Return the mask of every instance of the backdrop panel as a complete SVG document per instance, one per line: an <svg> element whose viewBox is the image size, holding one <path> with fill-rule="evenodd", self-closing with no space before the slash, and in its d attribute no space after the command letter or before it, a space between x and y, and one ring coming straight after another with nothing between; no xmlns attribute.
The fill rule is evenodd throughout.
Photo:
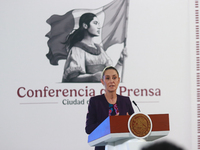
<svg viewBox="0 0 200 150"><path fill-rule="evenodd" d="M46 56L49 51L47 43L48 39L45 35L50 31L50 25L45 22L53 14L62 15L73 9L96 9L106 5L113 0L75 0L71 1L57 0L39 0L29 1L23 0L17 1L11 0L1 2L2 6L0 16L1 20L0 37L1 42L0 47L1 52L0 59L1 63L0 68L1 72L0 77L1 86L0 95L0 116L1 120L0 129L0 149L13 150L42 150L46 149L50 150L81 149L92 149L87 142L87 135L85 132L85 124L88 102L89 98L95 95L102 94L104 87L99 83L61 83L65 62L65 60L60 60L57 66L52 66ZM191 46L194 36L193 26L195 7L195 1L181 0L166 0L162 1L158 0L145 0L141 1L131 0L129 6L128 21L127 44L128 57L125 59L123 81L119 86L117 93L126 96L130 96L130 99L136 101L142 112L149 114L164 113L169 113L170 121L170 132L168 136L160 139L173 141L187 149L196 149L197 142L192 144L192 141L196 141L196 134L192 136L192 131L191 117L194 113L191 106L196 106L196 103L191 103L191 72L191 65L190 56L193 46ZM123 44L115 44L107 49L107 53L111 58L115 65L123 48ZM193 123L196 123L196 118L193 118ZM137 108L133 106L137 113Z"/></svg>

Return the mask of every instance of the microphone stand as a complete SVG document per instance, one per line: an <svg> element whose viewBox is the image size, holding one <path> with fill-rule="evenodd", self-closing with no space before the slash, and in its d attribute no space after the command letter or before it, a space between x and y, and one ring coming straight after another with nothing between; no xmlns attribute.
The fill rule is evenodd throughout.
<svg viewBox="0 0 200 150"><path fill-rule="evenodd" d="M135 101L132 101L137 108L138 108L139 112L141 112Z"/></svg>

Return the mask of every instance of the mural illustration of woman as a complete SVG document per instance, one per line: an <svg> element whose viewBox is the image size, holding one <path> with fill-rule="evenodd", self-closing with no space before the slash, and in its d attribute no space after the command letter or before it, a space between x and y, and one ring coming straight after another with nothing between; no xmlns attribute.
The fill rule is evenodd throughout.
<svg viewBox="0 0 200 150"><path fill-rule="evenodd" d="M79 24L79 28L74 31L74 32L70 34L66 42L66 48L69 53L67 57L66 62L64 67L64 71L63 75L62 82L100 82L101 76L101 74L103 70L106 66L110 66L112 65L112 61L105 51L97 44L93 42L93 38L99 36L100 34L100 24L98 19L96 15L92 13L85 13L80 17ZM122 68L124 56L126 56L126 48L124 48L121 53L120 57L115 67L116 68L120 71Z"/></svg>

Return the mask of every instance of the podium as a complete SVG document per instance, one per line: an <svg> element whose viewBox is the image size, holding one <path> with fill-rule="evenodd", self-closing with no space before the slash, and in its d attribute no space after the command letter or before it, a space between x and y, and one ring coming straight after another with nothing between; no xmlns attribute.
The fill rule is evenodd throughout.
<svg viewBox="0 0 200 150"><path fill-rule="evenodd" d="M105 119L88 137L88 142L90 146L105 146L105 150L132 150L132 149L136 150L140 150L143 145L149 141L153 141L160 138L165 136L168 135L169 131L170 131L169 124L169 115L167 114L148 114L148 115L141 113L136 113L130 116L110 116Z"/></svg>

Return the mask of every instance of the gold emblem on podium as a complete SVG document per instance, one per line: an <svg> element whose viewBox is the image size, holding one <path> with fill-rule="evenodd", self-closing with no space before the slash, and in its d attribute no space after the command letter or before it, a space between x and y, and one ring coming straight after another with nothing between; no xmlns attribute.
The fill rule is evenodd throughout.
<svg viewBox="0 0 200 150"><path fill-rule="evenodd" d="M152 123L150 117L142 113L136 113L138 114L133 114L129 119L128 126L130 134L131 132L132 134L132 135L136 137L143 138L147 137L150 133L152 128Z"/></svg>

